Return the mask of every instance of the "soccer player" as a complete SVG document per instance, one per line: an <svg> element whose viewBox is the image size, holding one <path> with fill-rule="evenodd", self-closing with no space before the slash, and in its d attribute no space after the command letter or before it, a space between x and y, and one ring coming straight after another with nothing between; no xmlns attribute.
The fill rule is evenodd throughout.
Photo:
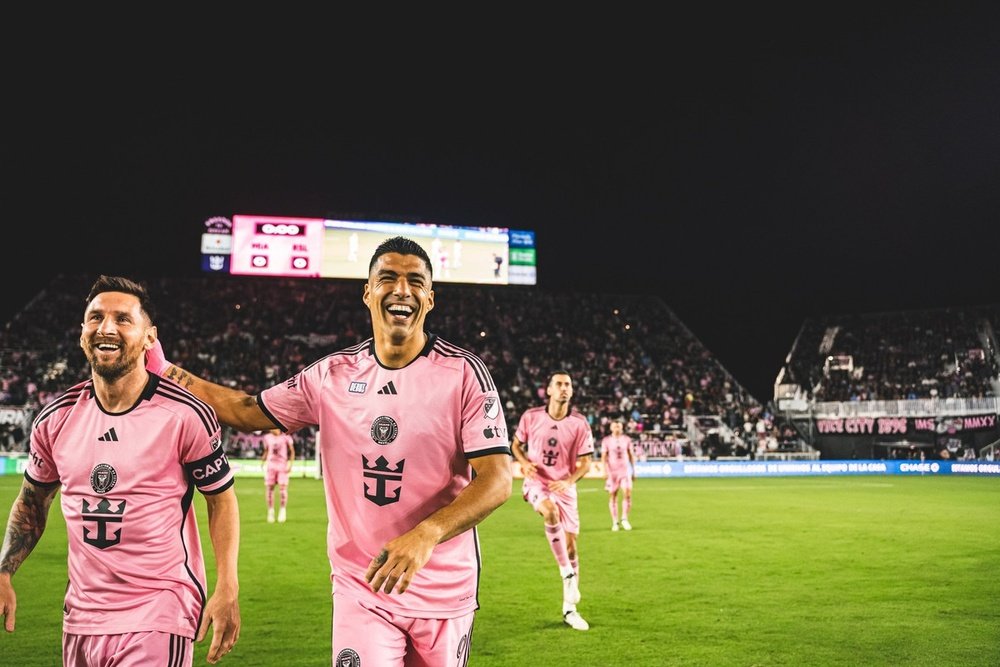
<svg viewBox="0 0 1000 667"><path fill-rule="evenodd" d="M221 428L211 407L174 383L147 372L143 354L156 342L155 312L144 285L123 277L100 276L91 288L83 317L80 344L91 366L91 378L68 389L40 410L32 425L29 457L21 490L12 507L0 553L0 608L7 632L14 632L17 601L11 578L42 537L53 496L61 489L61 507L67 529L69 580L64 599L62 653L64 665L192 666L194 640L201 641L211 625L214 631L206 659L213 664L232 649L240 633L237 567L240 518L230 465L221 448ZM214 594L206 601L206 571L192 499L195 488L205 496L218 576Z"/></svg>
<svg viewBox="0 0 1000 667"><path fill-rule="evenodd" d="M334 665L463 665L468 663L481 563L475 527L511 496L512 476L509 443L500 399L488 369L477 356L424 330L425 319L435 306L431 261L422 246L404 237L392 237L375 249L361 298L369 310L374 334L370 339L317 360L292 377L253 395L200 379L167 362L160 346L147 355L147 365L188 387L216 408L221 421L241 431L279 428L291 432L308 425L320 426L319 446L329 520L328 545L333 591L332 655Z"/></svg>
<svg viewBox="0 0 1000 667"><path fill-rule="evenodd" d="M635 475L635 464L636 460L633 441L630 437L624 434L623 420L619 418L611 422L611 433L601 440L601 456L604 465L605 489L609 494L609 509L612 521L611 531L618 531L619 527L627 531L633 529L628 518L631 507L632 491ZM618 497L620 489L622 493L621 518L619 523Z"/></svg>
<svg viewBox="0 0 1000 667"><path fill-rule="evenodd" d="M588 472L594 448L591 430L585 417L569 405L574 391L569 373L560 370L551 375L546 391L548 398L547 405L528 409L521 416L512 441L512 453L520 464L523 475L523 497L543 519L545 534L563 580L563 620L575 630L588 631L589 625L579 613L576 605L580 600L578 538L580 527L576 483Z"/></svg>
<svg viewBox="0 0 1000 667"><path fill-rule="evenodd" d="M279 487L280 498L277 519L278 523L284 523L287 517L286 513L289 476L295 456L293 436L284 433L279 429L272 429L263 435L263 452L262 456L265 469L265 476L264 481L266 489L267 523L275 522L274 493L275 485Z"/></svg>

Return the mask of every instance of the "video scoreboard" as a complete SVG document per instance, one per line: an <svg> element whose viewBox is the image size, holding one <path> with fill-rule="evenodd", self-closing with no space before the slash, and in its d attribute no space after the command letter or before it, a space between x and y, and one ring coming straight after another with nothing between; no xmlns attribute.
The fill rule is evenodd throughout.
<svg viewBox="0 0 1000 667"><path fill-rule="evenodd" d="M395 236L405 236L419 243L430 256L434 281L481 284L537 285L535 235L533 231L494 227L469 227L421 223L364 221L251 215L234 215L231 219L219 216L206 220L201 245L203 271L237 275L316 278L348 278L367 279L369 260L376 247L385 239Z"/></svg>

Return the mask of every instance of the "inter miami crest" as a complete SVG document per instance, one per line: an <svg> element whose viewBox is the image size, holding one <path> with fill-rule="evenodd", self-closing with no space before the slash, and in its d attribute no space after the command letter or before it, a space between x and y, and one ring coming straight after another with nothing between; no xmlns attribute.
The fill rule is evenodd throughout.
<svg viewBox="0 0 1000 667"><path fill-rule="evenodd" d="M338 653L335 663L335 667L361 667L361 662L360 657L357 652L349 648L345 648Z"/></svg>
<svg viewBox="0 0 1000 667"><path fill-rule="evenodd" d="M104 463L99 463L93 470L90 479L91 484L94 491L99 494L103 494L107 493L113 489L117 482L117 474L115 470L111 465Z"/></svg>
<svg viewBox="0 0 1000 667"><path fill-rule="evenodd" d="M394 441L398 434L398 428L397 424L391 417L385 416L380 416L373 421L370 432L372 438L375 443L381 445L387 445Z"/></svg>

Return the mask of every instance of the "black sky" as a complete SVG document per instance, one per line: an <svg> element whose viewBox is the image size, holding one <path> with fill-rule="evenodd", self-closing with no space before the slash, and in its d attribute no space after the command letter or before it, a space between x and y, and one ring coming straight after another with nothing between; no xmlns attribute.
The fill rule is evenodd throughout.
<svg viewBox="0 0 1000 667"><path fill-rule="evenodd" d="M993 9L913 3L901 11L834 8L804 16L756 15L683 24L634 36L618 31L617 42L575 38L571 49L550 48L548 56L495 58L481 67L459 51L424 66L397 62L393 81L379 73L341 78L334 67L265 75L252 67L176 72L166 65L143 71L145 76L100 76L96 66L61 62L59 68L26 76L8 108L6 139L10 217L0 317L5 321L57 271L189 275L198 273L200 223L210 216L239 213L407 218L455 225L494 225L537 230L540 286L564 290L659 294L744 386L761 400L769 400L772 382L805 317L828 312L888 311L1000 302L1000 228L1000 33Z"/></svg>

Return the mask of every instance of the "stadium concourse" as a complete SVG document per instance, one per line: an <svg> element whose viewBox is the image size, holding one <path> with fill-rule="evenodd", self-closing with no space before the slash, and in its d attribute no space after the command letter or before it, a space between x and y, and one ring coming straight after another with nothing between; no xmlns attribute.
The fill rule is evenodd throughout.
<svg viewBox="0 0 1000 667"><path fill-rule="evenodd" d="M428 329L477 353L491 369L510 423L529 407L543 404L546 376L555 366L567 369L576 378L574 404L588 419L598 440L607 434L610 420L623 416L627 432L637 440L640 459L737 460L780 458L975 458L995 453L1000 375L994 331L1000 326L1000 307L807 319L782 369L777 369L776 395L763 402L750 395L658 297L621 294L564 294L533 287L489 287L438 282L439 305L428 320ZM158 327L168 358L199 376L255 393L328 353L361 341L368 330L361 281L222 276L156 278L148 284L159 310ZM0 330L0 451L25 452L31 417L58 392L87 376L86 360L78 348L80 299L95 276L60 276ZM258 454L259 440L227 432L227 453L250 458ZM313 457L314 433L298 432L296 459ZM851 433L851 419L861 425Z"/></svg>

